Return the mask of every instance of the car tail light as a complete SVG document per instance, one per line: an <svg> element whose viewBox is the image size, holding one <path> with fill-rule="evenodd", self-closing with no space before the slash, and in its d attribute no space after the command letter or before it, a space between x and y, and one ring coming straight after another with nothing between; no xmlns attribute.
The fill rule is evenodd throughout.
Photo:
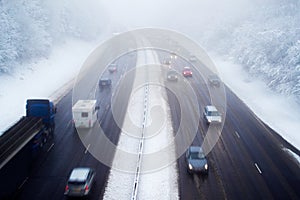
<svg viewBox="0 0 300 200"><path fill-rule="evenodd" d="M66 184L65 191L68 191L69 190L69 186L67 185Z"/></svg>
<svg viewBox="0 0 300 200"><path fill-rule="evenodd" d="M85 191L88 191L89 189L88 185L85 186Z"/></svg>

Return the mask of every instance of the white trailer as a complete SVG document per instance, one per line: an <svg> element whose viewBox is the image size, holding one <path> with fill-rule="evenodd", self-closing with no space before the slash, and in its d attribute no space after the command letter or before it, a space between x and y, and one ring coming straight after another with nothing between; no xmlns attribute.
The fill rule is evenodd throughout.
<svg viewBox="0 0 300 200"><path fill-rule="evenodd" d="M93 126L97 119L97 114L98 108L96 105L96 100L78 100L76 104L72 107L73 118L73 122L74 122L76 128L88 128L93 127Z"/></svg>

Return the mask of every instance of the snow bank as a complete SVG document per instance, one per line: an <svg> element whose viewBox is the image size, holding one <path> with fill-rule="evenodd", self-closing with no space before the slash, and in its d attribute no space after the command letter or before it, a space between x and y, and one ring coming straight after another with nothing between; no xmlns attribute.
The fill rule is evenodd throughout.
<svg viewBox="0 0 300 200"><path fill-rule="evenodd" d="M12 75L2 75L0 81L0 135L9 127L21 117L25 115L25 111L26 99L33 98L55 98L51 100L56 100L61 93L57 89L68 83L76 76L80 69L81 65L94 47L92 43L83 42L79 40L70 40L62 46L57 46L52 50L52 54L46 59L41 59L33 63L20 66L18 71L17 71ZM68 88L64 88L65 91L71 88L69 83ZM54 92L57 94L53 96Z"/></svg>
<svg viewBox="0 0 300 200"><path fill-rule="evenodd" d="M248 73L244 71L242 66L221 58L221 57L214 54L211 55L216 65L220 75L225 84L236 93L238 97L244 101L256 115L289 142L297 148L300 149L300 139L299 135L300 125L299 121L300 119L300 105L296 103L296 99L286 97L271 91L271 89L267 87L265 83L256 79L252 78Z"/></svg>

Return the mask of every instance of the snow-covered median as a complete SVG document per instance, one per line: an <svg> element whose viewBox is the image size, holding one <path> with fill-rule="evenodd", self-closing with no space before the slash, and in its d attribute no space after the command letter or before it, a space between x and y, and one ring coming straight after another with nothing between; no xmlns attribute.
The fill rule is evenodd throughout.
<svg viewBox="0 0 300 200"><path fill-rule="evenodd" d="M130 157L122 158L122 153L117 150L113 162L113 166L110 172L104 195L104 199L130 199L132 196L134 181L136 177L135 173L137 165L140 141L143 140L142 156L141 159L140 175L138 179L137 199L179 199L178 186L177 180L178 176L176 162L171 163L167 166L163 166L159 169L148 169L152 162L157 162L157 160L146 159L145 155L158 152L165 147L168 146L170 141L173 137L173 131L170 113L169 106L166 100L166 93L165 89L161 84L164 83L160 80L161 72L159 71L149 73L147 77L151 82L160 83L156 85L147 85L140 87L140 79L145 80L145 68L142 67L146 64L159 64L154 52L149 51L139 51L137 63L136 76L133 87L134 89L130 98L128 107L118 145L118 149L136 154L135 158L130 159ZM175 154L175 149L170 151L167 159L174 160ZM147 123L144 130L145 137L141 138L142 132L142 123ZM146 122L144 120L145 101L147 103L146 116ZM129 128L133 124L141 129ZM148 95L149 96L145 97L145 87L147 87ZM121 171L120 166L125 170ZM141 132L131 132L131 130Z"/></svg>

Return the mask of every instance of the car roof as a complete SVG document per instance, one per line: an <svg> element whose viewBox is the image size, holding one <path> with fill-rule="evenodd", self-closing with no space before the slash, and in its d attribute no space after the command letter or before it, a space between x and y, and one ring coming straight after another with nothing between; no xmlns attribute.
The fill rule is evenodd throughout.
<svg viewBox="0 0 300 200"><path fill-rule="evenodd" d="M184 69L192 69L188 66L185 66Z"/></svg>
<svg viewBox="0 0 300 200"><path fill-rule="evenodd" d="M105 77L103 78L101 78L100 81L107 81L111 79Z"/></svg>
<svg viewBox="0 0 300 200"><path fill-rule="evenodd" d="M190 152L198 152L196 153L200 152L203 152L202 148L199 146L190 146L189 149Z"/></svg>
<svg viewBox="0 0 300 200"><path fill-rule="evenodd" d="M83 168L79 167L81 168L74 168L71 173L69 180L70 181L85 181L87 179L88 173L89 173L91 169L89 168Z"/></svg>
<svg viewBox="0 0 300 200"><path fill-rule="evenodd" d="M209 105L205 107L208 109L206 110L211 111L218 111L215 106L211 105Z"/></svg>

